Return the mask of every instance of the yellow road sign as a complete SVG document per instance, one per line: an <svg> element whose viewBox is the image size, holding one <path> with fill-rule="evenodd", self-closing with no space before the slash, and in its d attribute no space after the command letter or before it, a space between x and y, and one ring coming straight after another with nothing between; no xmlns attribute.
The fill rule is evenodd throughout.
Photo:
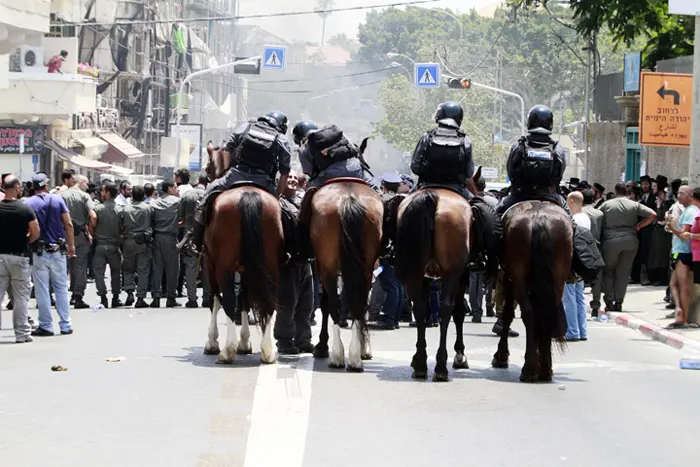
<svg viewBox="0 0 700 467"><path fill-rule="evenodd" d="M640 144L650 146L690 147L690 142L693 88L693 74L688 74L643 72L641 76L640 129Z"/></svg>

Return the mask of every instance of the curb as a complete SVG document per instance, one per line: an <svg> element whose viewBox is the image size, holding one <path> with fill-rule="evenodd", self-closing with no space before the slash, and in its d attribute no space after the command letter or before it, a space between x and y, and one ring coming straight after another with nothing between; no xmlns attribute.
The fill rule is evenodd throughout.
<svg viewBox="0 0 700 467"><path fill-rule="evenodd" d="M666 330L660 326L655 325L625 313L617 312L609 312L607 316L617 324L632 329L637 330L654 340L670 346L679 350L684 349L700 352L700 342L687 338L680 334Z"/></svg>

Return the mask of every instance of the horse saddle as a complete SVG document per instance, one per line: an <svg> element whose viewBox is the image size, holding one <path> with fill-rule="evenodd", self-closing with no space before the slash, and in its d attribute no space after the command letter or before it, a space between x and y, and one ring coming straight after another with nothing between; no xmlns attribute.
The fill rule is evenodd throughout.
<svg viewBox="0 0 700 467"><path fill-rule="evenodd" d="M364 185L368 185L366 181L360 178L356 177L336 177L338 178L333 178L328 180L321 185L324 186L337 183L359 183Z"/></svg>
<svg viewBox="0 0 700 467"><path fill-rule="evenodd" d="M237 188L246 187L253 187L261 189L265 191L270 192L268 187L257 182L245 180L241 180L243 181L238 181L233 183L230 188L226 190L226 191Z"/></svg>
<svg viewBox="0 0 700 467"><path fill-rule="evenodd" d="M416 191L428 189L442 189L450 191L463 197L463 195L458 188L453 185L449 184L433 183L426 183L419 186Z"/></svg>
<svg viewBox="0 0 700 467"><path fill-rule="evenodd" d="M553 204L561 208L561 204L551 198L547 197L538 197L534 197L520 201L514 204L507 208L505 212L503 212L502 219L505 219L506 215L515 207L528 202L548 202Z"/></svg>

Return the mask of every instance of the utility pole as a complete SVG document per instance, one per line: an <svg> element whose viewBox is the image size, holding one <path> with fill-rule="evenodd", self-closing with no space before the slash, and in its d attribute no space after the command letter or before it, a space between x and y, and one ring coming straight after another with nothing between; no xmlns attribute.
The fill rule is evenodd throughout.
<svg viewBox="0 0 700 467"><path fill-rule="evenodd" d="M694 187L700 185L700 16L695 15L695 44L693 60L693 101L691 125L691 142L689 154L689 185Z"/></svg>
<svg viewBox="0 0 700 467"><path fill-rule="evenodd" d="M589 173L590 164L589 163L590 155L589 134L590 110L590 80L591 70L592 48L592 42L590 38L588 38L588 44L585 49L587 52L587 62L585 80L585 110L583 136L585 163L585 178L588 179L590 174Z"/></svg>

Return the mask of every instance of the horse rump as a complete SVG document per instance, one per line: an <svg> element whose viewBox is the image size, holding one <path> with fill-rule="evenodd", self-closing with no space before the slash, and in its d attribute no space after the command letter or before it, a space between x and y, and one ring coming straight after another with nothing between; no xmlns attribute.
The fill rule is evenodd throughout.
<svg viewBox="0 0 700 467"><path fill-rule="evenodd" d="M542 336L557 340L559 344L563 346L567 323L561 301L555 294L555 276L554 267L556 259L554 253L554 247L550 233L552 226L551 219L539 211L535 211L532 218L530 268L528 290L529 288L529 297L533 311L534 324Z"/></svg>
<svg viewBox="0 0 700 467"><path fill-rule="evenodd" d="M398 221L396 236L396 256L395 267L398 279L405 284L410 278L423 277L425 268L432 254L434 241L435 219L439 197L437 192L429 190L424 190L419 192L412 198Z"/></svg>

